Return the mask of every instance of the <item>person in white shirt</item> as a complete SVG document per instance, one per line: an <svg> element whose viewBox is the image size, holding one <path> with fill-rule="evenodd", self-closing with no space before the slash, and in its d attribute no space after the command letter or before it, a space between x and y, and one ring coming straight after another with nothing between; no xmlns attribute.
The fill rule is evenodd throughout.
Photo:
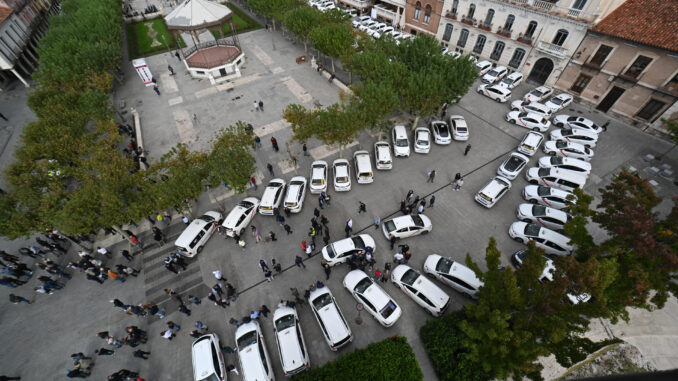
<svg viewBox="0 0 678 381"><path fill-rule="evenodd" d="M403 259L404 259L404 255L401 253L400 252L396 252L394 255L394 262L398 263L402 263Z"/></svg>

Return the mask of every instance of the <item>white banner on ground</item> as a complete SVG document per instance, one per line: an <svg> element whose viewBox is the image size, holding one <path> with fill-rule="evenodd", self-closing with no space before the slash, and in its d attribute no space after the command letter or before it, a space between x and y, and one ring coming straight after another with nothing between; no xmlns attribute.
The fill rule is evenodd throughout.
<svg viewBox="0 0 678 381"><path fill-rule="evenodd" d="M376 8L373 7L371 10L371 15L369 16L373 19L376 19L377 17Z"/></svg>
<svg viewBox="0 0 678 381"><path fill-rule="evenodd" d="M147 87L149 86L153 86L152 78L153 78L149 68L146 63L145 59L136 59L132 61L134 67L141 79Z"/></svg>

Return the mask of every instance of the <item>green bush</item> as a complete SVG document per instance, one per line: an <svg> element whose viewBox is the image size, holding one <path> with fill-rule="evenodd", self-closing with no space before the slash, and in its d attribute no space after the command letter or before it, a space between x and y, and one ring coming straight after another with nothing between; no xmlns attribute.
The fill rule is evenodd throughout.
<svg viewBox="0 0 678 381"><path fill-rule="evenodd" d="M608 345L624 342L618 338L603 340L598 342L594 342L587 338L575 336L571 336L556 344L552 345L549 349L555 356L559 364L566 368L568 368L577 363L582 361L591 354Z"/></svg>
<svg viewBox="0 0 678 381"><path fill-rule="evenodd" d="M142 57L146 57L151 55L168 51L168 47L172 50L176 49L176 44L165 24L164 19L160 18L149 20L134 23L126 24L128 47L130 59ZM148 24L157 33L157 37L153 38L149 37L149 29ZM152 45L156 39L160 43L153 46ZM179 35L181 45L185 46Z"/></svg>
<svg viewBox="0 0 678 381"><path fill-rule="evenodd" d="M435 371L441 381L479 381L492 379L491 375L484 372L481 367L477 364L468 360L466 356L467 351L462 342L464 333L458 329L458 322L464 319L464 311L463 310L435 319L428 320L426 324L421 327L420 334L424 347L433 365Z"/></svg>
<svg viewBox="0 0 678 381"><path fill-rule="evenodd" d="M322 366L294 376L293 381L314 381L321 380L326 381L365 380L376 381L380 380L389 381L399 381L422 380L423 376L412 350L405 337L394 337L373 343L362 349L358 349Z"/></svg>

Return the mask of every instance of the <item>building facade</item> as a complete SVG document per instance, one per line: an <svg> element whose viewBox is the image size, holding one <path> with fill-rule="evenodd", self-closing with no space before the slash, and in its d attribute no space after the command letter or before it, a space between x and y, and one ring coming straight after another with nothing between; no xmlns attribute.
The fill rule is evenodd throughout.
<svg viewBox="0 0 678 381"><path fill-rule="evenodd" d="M404 31L414 35L424 33L436 36L439 28L442 13L444 5L444 1L440 0L407 0L407 5L405 9L405 22Z"/></svg>
<svg viewBox="0 0 678 381"><path fill-rule="evenodd" d="M550 1L534 0L446 0L441 11L440 23L436 35L443 45L463 54L470 53L482 60L488 60L494 64L506 66L512 71L518 71L524 74L527 81L535 85L553 85L565 69L570 58L586 35L587 28L598 19L603 12L608 12L624 0L554 0Z"/></svg>
<svg viewBox="0 0 678 381"><path fill-rule="evenodd" d="M641 127L661 128L661 118L678 118L678 28L678 1L652 0L629 0L591 29L573 57L571 63L558 80L556 86L579 97L580 101L591 105L601 112L613 114Z"/></svg>

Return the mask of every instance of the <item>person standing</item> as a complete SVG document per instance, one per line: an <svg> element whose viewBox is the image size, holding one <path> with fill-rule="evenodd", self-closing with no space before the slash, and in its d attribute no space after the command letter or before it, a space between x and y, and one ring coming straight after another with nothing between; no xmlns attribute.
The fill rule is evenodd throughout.
<svg viewBox="0 0 678 381"><path fill-rule="evenodd" d="M366 212L366 207L365 203L364 203L361 201L359 201L359 209L358 214L363 213L361 212Z"/></svg>
<svg viewBox="0 0 678 381"><path fill-rule="evenodd" d="M274 176L273 166L269 163L268 162L266 166L271 176Z"/></svg>
<svg viewBox="0 0 678 381"><path fill-rule="evenodd" d="M255 113L257 111L259 111L259 106L257 101L255 99L253 102L254 108Z"/></svg>
<svg viewBox="0 0 678 381"><path fill-rule="evenodd" d="M154 226L152 228L153 237L156 242L161 246L165 246L163 245L167 243L166 242L164 235L161 230L158 227Z"/></svg>
<svg viewBox="0 0 678 381"><path fill-rule="evenodd" d="M403 263L407 264L409 261L412 255L413 254L409 251L407 251L404 255L404 259Z"/></svg>
<svg viewBox="0 0 678 381"><path fill-rule="evenodd" d="M264 317L268 317L268 315L271 311L270 310L266 305L262 305L259 309L259 311Z"/></svg>
<svg viewBox="0 0 678 381"><path fill-rule="evenodd" d="M309 156L309 155L307 151L307 147L306 143L303 143L302 147L303 155L305 156Z"/></svg>
<svg viewBox="0 0 678 381"><path fill-rule="evenodd" d="M254 176L251 176L250 183L251 181L252 186L253 186L255 191L257 191L258 188L256 180Z"/></svg>
<svg viewBox="0 0 678 381"><path fill-rule="evenodd" d="M375 229L376 230L378 230L380 226L381 220L379 216L378 215L375 219L374 223Z"/></svg>
<svg viewBox="0 0 678 381"><path fill-rule="evenodd" d="M213 274L217 280L222 281L226 281L228 280L224 278L222 273L221 270L217 270L213 271Z"/></svg>
<svg viewBox="0 0 678 381"><path fill-rule="evenodd" d="M274 137L270 137L272 138L270 139L273 149L277 152L279 152L279 147L277 141L278 140Z"/></svg>
<svg viewBox="0 0 678 381"><path fill-rule="evenodd" d="M389 238L390 244L390 248L391 250L394 249L394 246L396 242L396 237L392 234L391 233Z"/></svg>
<svg viewBox="0 0 678 381"><path fill-rule="evenodd" d="M326 275L326 280L330 279L331 269L329 265L330 264L326 264L322 267L324 267L324 271Z"/></svg>
<svg viewBox="0 0 678 381"><path fill-rule="evenodd" d="M272 282L274 278L271 271L270 270L266 270L264 274L265 277L268 282Z"/></svg>
<svg viewBox="0 0 678 381"><path fill-rule="evenodd" d="M262 259L259 262L259 266L262 271L264 272L269 271L269 268L267 264L266 260Z"/></svg>
<svg viewBox="0 0 678 381"><path fill-rule="evenodd" d="M464 156L467 156L468 153L471 149L471 144L468 144L465 149L464 154Z"/></svg>
<svg viewBox="0 0 678 381"><path fill-rule="evenodd" d="M154 84L153 89L155 93L159 96L160 96L160 92L158 86Z"/></svg>
<svg viewBox="0 0 678 381"><path fill-rule="evenodd" d="M429 206L427 207L432 208L433 206L435 201L435 197L436 196L432 195L429 200Z"/></svg>
<svg viewBox="0 0 678 381"><path fill-rule="evenodd" d="M349 217L347 221L346 226L348 230L349 233L352 232L352 227L353 225L352 218Z"/></svg>
<svg viewBox="0 0 678 381"><path fill-rule="evenodd" d="M258 230L255 226L251 226L251 231L256 243L258 243L263 240Z"/></svg>
<svg viewBox="0 0 678 381"><path fill-rule="evenodd" d="M264 110L264 106L263 101L259 100L258 105L261 111L263 112Z"/></svg>
<svg viewBox="0 0 678 381"><path fill-rule="evenodd" d="M179 305L178 307L178 311L187 315L187 316L191 316L191 310L189 309L184 305Z"/></svg>
<svg viewBox="0 0 678 381"><path fill-rule="evenodd" d="M116 352L115 351L104 348L100 348L100 349L94 351L94 353L100 356L107 355L112 355Z"/></svg>
<svg viewBox="0 0 678 381"><path fill-rule="evenodd" d="M136 350L133 354L135 358L141 358L145 360L149 359L148 358L147 356L151 354L151 352L147 352L139 349L140 350Z"/></svg>
<svg viewBox="0 0 678 381"><path fill-rule="evenodd" d="M9 296L10 303L11 302L15 304L18 304L22 302L24 302L28 304L32 304L33 302L23 297L15 295L16 294L11 293Z"/></svg>
<svg viewBox="0 0 678 381"><path fill-rule="evenodd" d="M280 263L275 263L273 266L274 270L275 270L277 275L278 275L282 274L282 268Z"/></svg>
<svg viewBox="0 0 678 381"><path fill-rule="evenodd" d="M425 203L420 203L417 209L418 214L419 214L423 213L424 209L424 207Z"/></svg>
<svg viewBox="0 0 678 381"><path fill-rule="evenodd" d="M268 235L270 240L273 241L277 241L277 239L274 232L270 230Z"/></svg>
<svg viewBox="0 0 678 381"><path fill-rule="evenodd" d="M285 224L284 226L285 232L286 230L287 235L294 233L293 232L291 228L288 224Z"/></svg>
<svg viewBox="0 0 678 381"><path fill-rule="evenodd" d="M174 76L175 74L174 70L172 66L168 64L168 71L169 71L171 76Z"/></svg>
<svg viewBox="0 0 678 381"><path fill-rule="evenodd" d="M303 258L297 255L295 258L295 265L301 268L301 267L306 268L305 264L303 262Z"/></svg>
<svg viewBox="0 0 678 381"><path fill-rule="evenodd" d="M462 177L455 182L455 186L454 190L457 191L461 189L464 182Z"/></svg>
<svg viewBox="0 0 678 381"><path fill-rule="evenodd" d="M428 172L428 176L427 183L433 183L435 178L436 172L435 170L432 170Z"/></svg>

